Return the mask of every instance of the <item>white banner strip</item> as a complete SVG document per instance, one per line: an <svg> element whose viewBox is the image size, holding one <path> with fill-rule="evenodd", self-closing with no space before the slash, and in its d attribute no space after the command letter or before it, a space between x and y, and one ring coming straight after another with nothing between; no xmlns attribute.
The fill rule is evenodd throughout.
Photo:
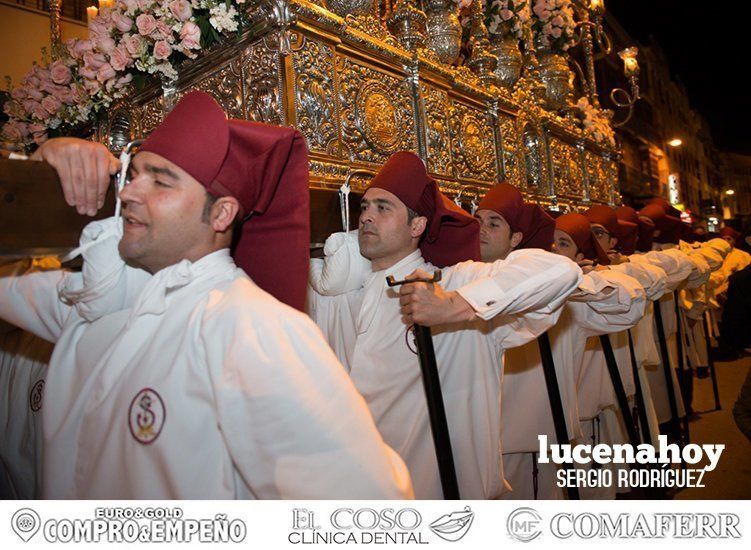
<svg viewBox="0 0 751 550"><path fill-rule="evenodd" d="M0 542L4 550L38 548L65 548L73 545L96 548L201 548L211 547L277 549L355 546L429 546L436 549L471 548L600 547L616 543L620 548L673 547L689 548L749 547L744 538L749 516L748 503L739 501L623 501L250 501L2 501Z"/></svg>

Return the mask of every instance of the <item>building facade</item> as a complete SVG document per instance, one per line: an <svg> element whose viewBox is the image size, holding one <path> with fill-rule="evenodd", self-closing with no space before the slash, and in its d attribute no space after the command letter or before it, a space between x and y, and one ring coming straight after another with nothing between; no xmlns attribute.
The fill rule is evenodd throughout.
<svg viewBox="0 0 751 550"><path fill-rule="evenodd" d="M664 197L685 213L685 220L714 229L722 216L724 177L723 158L713 142L709 126L702 115L691 107L685 87L671 76L668 60L659 45L653 42L647 45L639 44L639 84L640 100L635 104L632 119L615 130L622 147L622 160L619 175L619 183L624 202L637 206L654 196ZM618 87L628 90L617 55L610 55L598 64L598 75L601 103L604 107L614 108L607 95L611 89ZM613 17L608 15L605 20L607 30L612 39L614 52L637 43ZM622 110L616 110L615 123L624 117Z"/></svg>

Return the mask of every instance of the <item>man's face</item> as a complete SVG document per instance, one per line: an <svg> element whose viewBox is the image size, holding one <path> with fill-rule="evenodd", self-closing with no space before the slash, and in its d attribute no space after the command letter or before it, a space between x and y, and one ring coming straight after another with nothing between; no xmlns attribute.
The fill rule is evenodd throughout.
<svg viewBox="0 0 751 550"><path fill-rule="evenodd" d="M120 253L125 262L145 268L152 273L185 259L195 261L207 253L206 247L213 237L213 229L202 218L206 195L205 188L196 180L176 165L160 156L150 152L140 152L134 157L130 167L131 173L130 181L121 192L124 234L119 244Z"/></svg>
<svg viewBox="0 0 751 550"><path fill-rule="evenodd" d="M361 254L372 262L374 272L391 266L417 249L419 238L425 226L426 217L418 217L409 222L407 208L394 194L379 188L369 188L365 193L361 202L361 211L359 222L358 240Z"/></svg>
<svg viewBox="0 0 751 550"><path fill-rule="evenodd" d="M566 257L574 261L578 262L582 260L584 256L578 250L577 246L569 235L565 232L557 228L554 233L554 241L552 247L552 252Z"/></svg>
<svg viewBox="0 0 751 550"><path fill-rule="evenodd" d="M493 210L486 209L482 209L477 211L475 216L480 223L480 244L482 261L490 262L506 258L511 251L516 247L521 239L521 233L512 233L510 226L502 216Z"/></svg>
<svg viewBox="0 0 751 550"><path fill-rule="evenodd" d="M601 247L606 253L612 250L617 242L617 239L608 232L603 225L594 223L590 224L592 232Z"/></svg>

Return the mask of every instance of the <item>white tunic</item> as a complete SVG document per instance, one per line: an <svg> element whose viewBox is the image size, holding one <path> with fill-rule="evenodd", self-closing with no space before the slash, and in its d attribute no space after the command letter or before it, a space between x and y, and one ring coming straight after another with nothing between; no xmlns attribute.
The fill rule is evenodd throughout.
<svg viewBox="0 0 751 550"><path fill-rule="evenodd" d="M504 489L500 428L502 357L505 349L529 342L557 322L565 298L580 284L581 270L568 259L542 251L526 250L511 253L507 259L493 263L465 262L443 269L442 288L456 290L471 304L480 319L471 322L433 328L432 332L461 496L466 499L498 498ZM348 342L334 334L326 334L333 345L345 344L349 350L337 350L339 358L352 358L349 367L353 381L365 398L384 438L407 462L418 499L441 499L442 494L418 361L411 335L402 320L397 289L387 288L386 276L392 275L399 281L419 268L431 273L436 269L424 261L418 249L387 270L369 274L361 288L346 295L312 297L312 316L325 329L355 322L356 338ZM335 323L326 316L341 316L342 322ZM314 287L320 288L319 281L312 281Z"/></svg>
<svg viewBox="0 0 751 550"><path fill-rule="evenodd" d="M311 498L399 498L412 496L405 465L382 441L363 401L310 319L288 307L257 287L234 263L225 248L192 263L185 260L148 277L125 268L115 250L120 228L109 219L91 235L103 245L88 250L89 258L110 259L99 266L86 266L83 275L57 271L17 277L0 277L0 317L56 343L47 378L43 423L45 448L43 493L46 498L146 499ZM58 295L57 285L79 300L74 306L65 304ZM112 309L119 300L125 304L121 310Z"/></svg>
<svg viewBox="0 0 751 550"><path fill-rule="evenodd" d="M569 300L559 321L549 331L553 358L570 439L581 438L578 401L589 396L577 396L577 389L587 337L621 330L635 324L642 315L645 302L644 292L636 281L627 276L612 271L597 271L585 275L579 288ZM507 478L514 491L509 497L514 499L533 498L532 459L528 455L539 450L538 435L546 434L552 443L557 440L537 341L507 351L505 357L502 408L502 436L504 468ZM551 464L538 464L538 498L560 498L560 493L555 484L555 467ZM607 373L591 373L595 386L610 385L609 379L603 380L602 375Z"/></svg>

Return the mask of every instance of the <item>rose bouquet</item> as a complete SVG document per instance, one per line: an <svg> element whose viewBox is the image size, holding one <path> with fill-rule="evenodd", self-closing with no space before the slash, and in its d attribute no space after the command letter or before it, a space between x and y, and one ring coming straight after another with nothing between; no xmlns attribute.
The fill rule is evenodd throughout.
<svg viewBox="0 0 751 550"><path fill-rule="evenodd" d="M531 17L531 10L528 0L494 0L486 2L485 17L485 22L488 30L491 35L509 36L518 40L523 39L525 27Z"/></svg>
<svg viewBox="0 0 751 550"><path fill-rule="evenodd" d="M616 146L614 130L611 125L612 112L596 108L589 101L587 97L581 97L576 104L579 111L583 129L587 135L597 142L610 145L612 147Z"/></svg>
<svg viewBox="0 0 751 550"><path fill-rule="evenodd" d="M575 29L574 12L571 0L532 0L532 29L538 47L546 48L556 53L562 53L569 49L575 41Z"/></svg>
<svg viewBox="0 0 751 550"><path fill-rule="evenodd" d="M4 107L10 119L3 127L3 138L26 150L35 143L40 144L52 135L56 135L91 121L95 114L128 93L134 85L142 86L150 76L171 80L177 78L177 65L184 60L197 57L198 52L221 40L229 34L239 32L244 22L244 13L239 6L245 0L117 0L112 9L105 9L89 23L89 39L70 39L63 46L52 63L33 66L18 86L11 91L11 99Z"/></svg>

